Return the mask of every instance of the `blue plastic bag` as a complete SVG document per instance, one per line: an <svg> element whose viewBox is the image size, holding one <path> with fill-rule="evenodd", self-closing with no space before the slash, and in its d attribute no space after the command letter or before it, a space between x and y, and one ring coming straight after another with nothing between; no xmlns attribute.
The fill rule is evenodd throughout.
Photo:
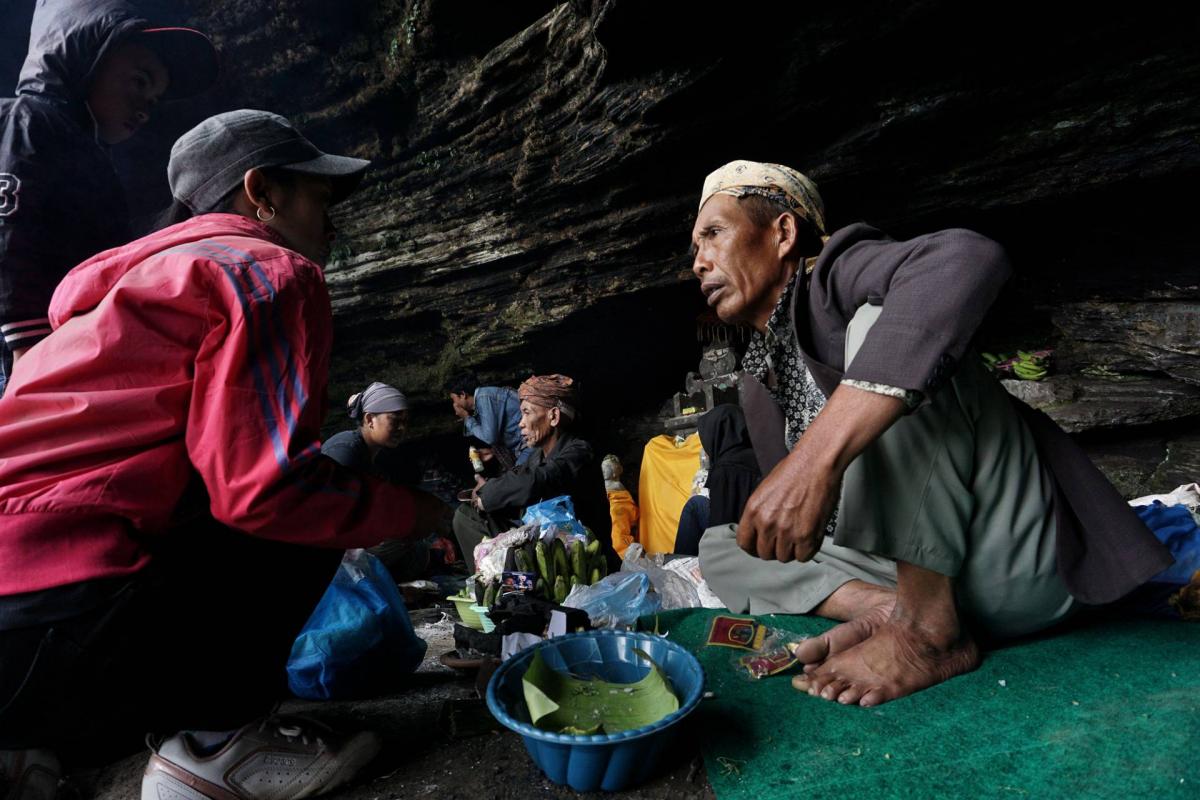
<svg viewBox="0 0 1200 800"><path fill-rule="evenodd" d="M539 537L544 541L551 540L557 532L586 536L586 529L577 519L570 495L563 495L529 506L521 519L524 524L535 524L539 526Z"/></svg>
<svg viewBox="0 0 1200 800"><path fill-rule="evenodd" d="M1134 510L1151 531L1169 550L1176 562L1117 602L1119 607L1142 614L1179 620L1182 613L1177 601L1183 587L1188 584L1191 577L1200 567L1200 528L1185 505L1168 506L1155 500L1151 505L1135 506Z"/></svg>
<svg viewBox="0 0 1200 800"><path fill-rule="evenodd" d="M1152 504L1133 508L1154 535L1168 548L1176 563L1151 579L1151 583L1187 584L1194 573L1200 569L1200 528L1185 505L1168 506L1156 499Z"/></svg>
<svg viewBox="0 0 1200 800"><path fill-rule="evenodd" d="M416 636L400 593L387 570L377 558L364 550L348 550L333 580L293 645L287 666L289 689L299 697L310 699L341 699L383 693L393 688L420 665L428 645Z"/></svg>

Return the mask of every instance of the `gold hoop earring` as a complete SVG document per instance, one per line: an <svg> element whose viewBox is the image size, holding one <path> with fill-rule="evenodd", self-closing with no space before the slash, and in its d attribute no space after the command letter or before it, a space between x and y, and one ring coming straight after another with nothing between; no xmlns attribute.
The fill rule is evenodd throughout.
<svg viewBox="0 0 1200 800"><path fill-rule="evenodd" d="M276 214L276 210L272 207L270 207L269 216L264 216L263 207L256 207L256 216L260 222L268 222L275 218Z"/></svg>

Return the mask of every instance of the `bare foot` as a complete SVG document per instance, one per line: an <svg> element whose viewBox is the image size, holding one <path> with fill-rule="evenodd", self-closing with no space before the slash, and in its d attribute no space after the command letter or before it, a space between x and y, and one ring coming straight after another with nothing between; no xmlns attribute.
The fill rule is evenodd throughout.
<svg viewBox="0 0 1200 800"><path fill-rule="evenodd" d="M972 638L964 631L949 635L922 628L913 621L894 616L877 627L865 641L829 657L802 678L809 694L841 703L872 706L902 697L975 669L980 661L979 651Z"/></svg>
<svg viewBox="0 0 1200 800"><path fill-rule="evenodd" d="M817 663L806 662L805 674L794 678L793 686L815 696L845 704L872 706L902 697L972 670L980 663L979 651L974 641L958 620L952 578L906 562L897 561L897 587L894 605L888 614L873 610L829 632L827 654ZM819 644L804 653L805 657L821 656Z"/></svg>
<svg viewBox="0 0 1200 800"><path fill-rule="evenodd" d="M894 590L855 579L843 584L813 610L813 614L835 620L846 621L856 619L871 610L881 606L888 607L889 613L895 602L896 596Z"/></svg>
<svg viewBox="0 0 1200 800"><path fill-rule="evenodd" d="M894 597L891 604L878 606L867 610L856 618L835 627L818 636L802 641L792 649L793 654L804 666L805 672L812 672L829 656L846 650L868 639L881 625L885 624L891 615ZM793 687L807 692L808 687L806 676L798 675L793 680Z"/></svg>

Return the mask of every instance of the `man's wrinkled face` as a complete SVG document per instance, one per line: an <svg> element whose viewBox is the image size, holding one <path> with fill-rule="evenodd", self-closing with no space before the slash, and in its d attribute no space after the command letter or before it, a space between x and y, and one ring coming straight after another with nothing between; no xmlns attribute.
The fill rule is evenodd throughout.
<svg viewBox="0 0 1200 800"><path fill-rule="evenodd" d="M166 67L153 51L141 44L129 41L105 55L98 66L88 91L87 104L96 121L99 138L106 144L117 144L130 138L148 121L154 108L168 88L169 78Z"/></svg>
<svg viewBox="0 0 1200 800"><path fill-rule="evenodd" d="M560 411L556 408L546 408L523 400L520 404L521 417L519 425L520 430L527 446L532 448L537 447L544 443L551 434L558 421Z"/></svg>
<svg viewBox="0 0 1200 800"><path fill-rule="evenodd" d="M779 254L774 228L757 226L739 205L738 199L732 195L718 194L711 197L700 210L692 232L692 242L694 257L692 270L701 282L701 291L720 319L728 323L745 323L763 329L778 299L778 293L786 277L784 264Z"/></svg>

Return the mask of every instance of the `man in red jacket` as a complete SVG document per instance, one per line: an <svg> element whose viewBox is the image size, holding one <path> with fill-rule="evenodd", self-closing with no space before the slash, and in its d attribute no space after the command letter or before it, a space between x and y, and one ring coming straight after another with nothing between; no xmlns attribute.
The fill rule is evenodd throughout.
<svg viewBox="0 0 1200 800"><path fill-rule="evenodd" d="M137 747L145 731L226 730L269 708L286 688L284 667L292 642L324 590L344 550L428 534L446 507L433 497L357 473L320 454L319 428L325 416L332 319L322 270L335 234L326 209L354 190L368 162L324 154L277 115L246 109L210 117L175 143L168 172L173 195L193 218L90 259L69 272L50 303L52 334L22 357L0 407L0 675L0 748L50 748L77 762L95 761ZM345 780L379 745L359 737L339 745L299 723L271 721L236 735L174 737L157 763L164 782L223 781L224 758L282 751L297 793L316 782ZM221 789L255 797L249 787Z"/></svg>

